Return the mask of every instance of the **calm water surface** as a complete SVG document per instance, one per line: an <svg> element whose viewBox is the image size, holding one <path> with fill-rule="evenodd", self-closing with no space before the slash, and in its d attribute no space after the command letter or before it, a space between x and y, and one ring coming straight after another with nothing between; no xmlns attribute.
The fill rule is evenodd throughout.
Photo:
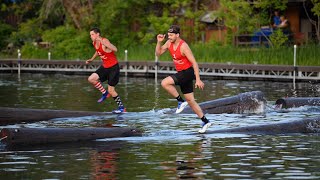
<svg viewBox="0 0 320 180"><path fill-rule="evenodd" d="M72 143L55 145L23 147L12 149L0 144L0 179L7 179L320 179L320 138L318 134L262 135L230 134L219 134L189 135L199 129L200 121L195 115L172 115L163 113L163 109L176 107L176 100L170 97L160 86L160 80L140 78L123 78L116 88L129 112L121 115L108 115L100 117L91 116L75 118L63 118L35 123L25 123L0 127L103 127L107 125L120 126L133 126L144 130L144 135L140 137L134 137L107 139L102 139L92 142ZM101 104L95 103L101 94L87 83L86 76L48 75L34 74L22 74L20 78L15 74L0 74L0 107L10 107L77 110L92 111L110 111L117 106L111 98ZM198 102L236 95L240 93L259 90L264 92L268 105L265 114L252 115L232 114L207 114L208 118L214 123L210 130L296 120L308 117L320 116L320 109L316 107L302 107L289 109L285 112L278 112L273 110L274 101L284 96L311 97L320 97L320 85L307 82L296 84L296 89L292 91L293 85L287 82L239 81L207 80L204 91L195 90L195 94Z"/></svg>

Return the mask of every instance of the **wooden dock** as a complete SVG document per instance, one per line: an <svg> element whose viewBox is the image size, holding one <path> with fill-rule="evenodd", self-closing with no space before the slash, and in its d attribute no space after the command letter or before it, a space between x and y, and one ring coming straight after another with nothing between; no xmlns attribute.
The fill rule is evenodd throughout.
<svg viewBox="0 0 320 180"><path fill-rule="evenodd" d="M199 62L200 74L203 79L230 79L253 80L265 80L288 81L292 81L294 77L296 81L320 81L320 66L287 66L281 65L277 66L273 65L237 64L200 63ZM19 60L9 59L7 60L0 60L0 73L15 73L20 72L54 73L77 74L89 74L95 71L101 64L98 60L88 65L86 65L84 60L80 61L64 60ZM154 77L156 74L162 76L175 73L176 72L172 62L158 62L148 61L144 62L136 61L121 61L120 63L121 73L130 76L137 76Z"/></svg>

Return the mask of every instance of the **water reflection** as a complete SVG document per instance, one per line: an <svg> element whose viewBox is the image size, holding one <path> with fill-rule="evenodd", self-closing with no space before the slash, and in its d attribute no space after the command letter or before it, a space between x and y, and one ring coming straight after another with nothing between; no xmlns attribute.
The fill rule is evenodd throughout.
<svg viewBox="0 0 320 180"><path fill-rule="evenodd" d="M113 179L117 179L118 175L118 162L120 157L119 152L122 147L124 143L122 142L112 142L114 143L109 143L107 147L104 143L104 145L99 147L91 153L91 161L93 172L92 171L93 177L93 179L108 179L112 180Z"/></svg>
<svg viewBox="0 0 320 180"><path fill-rule="evenodd" d="M318 179L320 160L319 151L320 139L316 136L253 136L214 138L205 135L187 139L182 141L169 139L162 141L142 141L138 142L133 140L122 141L98 142L90 144L73 144L54 145L47 147L32 147L17 151L2 151L0 165L1 177L5 178L14 177L18 178L27 177L31 179L48 178L64 179L63 177L98 179L148 179L152 178L161 179L183 179L187 178L192 179L236 179L240 178L253 179L268 179L270 178L289 179L295 176L296 179ZM18 172L26 172L23 174L15 174ZM310 142L305 142L306 138Z"/></svg>

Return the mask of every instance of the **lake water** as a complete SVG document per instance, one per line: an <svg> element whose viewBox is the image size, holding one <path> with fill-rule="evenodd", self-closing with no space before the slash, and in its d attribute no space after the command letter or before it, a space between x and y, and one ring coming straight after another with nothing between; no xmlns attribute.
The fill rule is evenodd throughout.
<svg viewBox="0 0 320 180"><path fill-rule="evenodd" d="M201 122L194 114L184 115L163 114L164 109L176 107L176 100L168 95L160 86L160 80L140 78L128 78L122 77L117 89L129 113L118 115L108 115L100 117L92 116L73 118L63 118L34 123L25 123L0 127L102 127L107 126L136 127L144 130L144 135L140 137L133 137L106 139L101 139L92 142L88 142L35 146L12 149L0 144L0 179L7 179L320 179L320 139L319 134L288 134L266 135L226 134L207 134L189 135L198 131ZM86 76L49 75L37 74L21 74L20 78L15 74L0 74L0 106L8 107L44 109L57 109L91 111L111 111L117 106L111 98L100 104L95 101L100 97L100 93L89 84ZM297 83L295 91L291 82L278 82L223 80L206 80L204 91L196 90L195 95L198 102L236 95L240 93L259 90L263 92L268 101L266 113L254 115L232 114L206 114L213 123L211 130L296 120L320 116L320 107L299 107L280 112L273 109L274 101L285 96L310 97L320 97L320 85L308 82Z"/></svg>

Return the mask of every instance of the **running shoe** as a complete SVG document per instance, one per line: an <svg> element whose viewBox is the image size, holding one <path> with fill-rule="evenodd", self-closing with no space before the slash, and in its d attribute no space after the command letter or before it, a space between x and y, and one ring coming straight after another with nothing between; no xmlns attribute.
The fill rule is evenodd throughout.
<svg viewBox="0 0 320 180"><path fill-rule="evenodd" d="M207 130L212 124L209 120L207 123L204 123L203 121L201 129L197 132L201 133L205 133Z"/></svg>
<svg viewBox="0 0 320 180"><path fill-rule="evenodd" d="M125 108L122 106L117 109L112 111L112 113L116 114L120 114L126 112L126 108Z"/></svg>
<svg viewBox="0 0 320 180"><path fill-rule="evenodd" d="M102 97L96 102L100 103L103 102L106 98L110 97L110 94L108 92L104 92L106 93L102 94Z"/></svg>
<svg viewBox="0 0 320 180"><path fill-rule="evenodd" d="M186 101L184 102L178 102L178 105L176 110L176 114L181 113L188 104Z"/></svg>

